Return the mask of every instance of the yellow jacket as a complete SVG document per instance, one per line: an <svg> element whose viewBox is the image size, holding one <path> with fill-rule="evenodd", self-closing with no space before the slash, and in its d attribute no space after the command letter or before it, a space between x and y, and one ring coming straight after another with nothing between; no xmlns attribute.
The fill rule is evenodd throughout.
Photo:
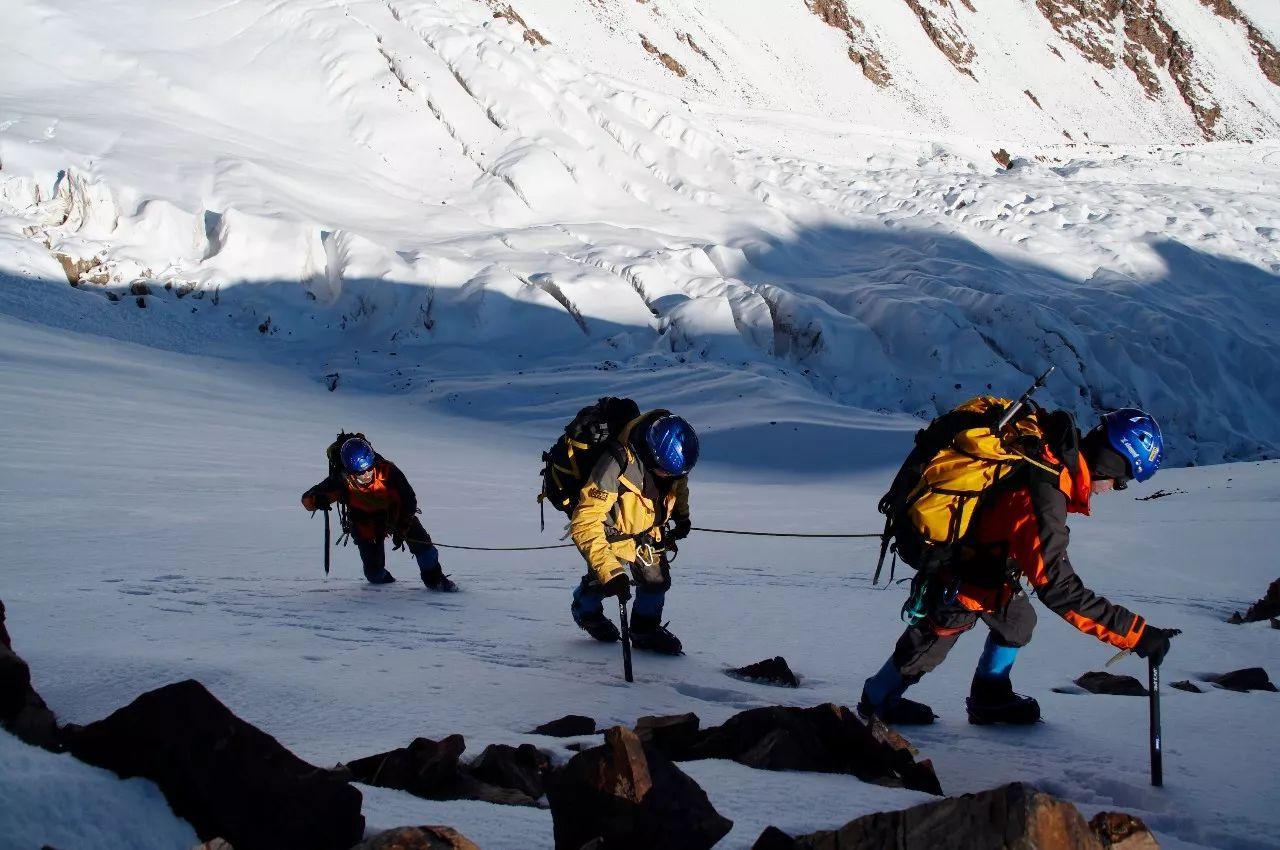
<svg viewBox="0 0 1280 850"><path fill-rule="evenodd" d="M618 445L603 454L583 486L578 504L572 516L570 528L572 538L598 580L603 583L624 571L624 566L636 561L637 536L649 532L660 541L663 535L662 527L670 519L683 526L689 525L689 495L687 477L674 478L667 487L650 471L646 469L630 443L631 435L654 418L667 414L666 410L655 410L645 414L628 424L618 436Z"/></svg>

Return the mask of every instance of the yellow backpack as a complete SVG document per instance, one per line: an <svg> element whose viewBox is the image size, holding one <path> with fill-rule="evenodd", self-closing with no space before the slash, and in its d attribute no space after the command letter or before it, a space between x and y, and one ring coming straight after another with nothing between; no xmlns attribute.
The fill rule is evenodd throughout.
<svg viewBox="0 0 1280 850"><path fill-rule="evenodd" d="M993 396L979 396L940 416L916 435L916 445L903 464L879 506L887 518L881 561L873 581L878 582L886 547L915 570L930 572L951 556L966 537L983 495L1030 463L1057 474L1057 470L1034 457L1045 439L1039 420L1044 411L1030 403L998 434L998 422L1014 402Z"/></svg>

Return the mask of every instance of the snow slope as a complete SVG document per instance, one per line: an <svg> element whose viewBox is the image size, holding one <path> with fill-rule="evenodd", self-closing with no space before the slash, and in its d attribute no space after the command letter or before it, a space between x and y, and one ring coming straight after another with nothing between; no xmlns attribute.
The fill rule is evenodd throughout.
<svg viewBox="0 0 1280 850"><path fill-rule="evenodd" d="M1018 393L1050 361L1059 367L1042 398L1088 419L1105 407L1137 402L1160 417L1177 463L1241 463L1162 472L1154 485L1182 492L1149 503L1114 495L1080 525L1072 555L1095 588L1186 634L1169 657L1166 681L1275 661L1273 632L1222 623L1273 580L1280 451L1280 203L1275 91L1256 81L1240 28L1189 0L1158 4L1194 41L1229 128L1258 123L1257 141L1206 143L1171 90L1149 102L1127 66L1099 76L1105 103L1064 45L1065 83L1022 49L1040 22L1026 2L992 5L1009 23L945 2L974 51L969 78L941 55L903 3L851 3L863 27L844 34L798 3L528 3L502 18L481 2L8 2L0 43L0 446L0 489L1 597L40 691L68 722L95 720L152 686L191 676L302 756L323 765L458 731L474 752L572 710L608 723L694 709L710 724L750 705L852 702L897 635L900 592L868 588L873 543L766 542L700 534L683 549L668 613L690 650L683 659L638 659L638 683L622 685L615 650L585 642L568 620L568 594L582 567L572 551L489 556L449 550L445 562L467 592L440 598L411 583L364 587L352 549L339 550L331 579L321 575L320 525L296 507L337 427L359 427L406 470L425 503L427 528L443 543L525 545L536 538L536 458L577 408L607 392L682 411L705 436L694 492L697 523L717 527L875 532L874 504L923 418L978 392ZM914 736L952 793L1027 778L1092 809L1139 811L1171 847L1276 847L1275 696L1166 693L1167 788L1147 787L1142 701L1053 693L1112 654L1055 620L1043 623L1018 672L1018 687L1040 698L1050 723L1033 730L973 729L963 722L961 701L980 640L970 637L918 690L945 718ZM839 777L791 776L703 762L688 768L737 827L724 846L747 847L767 821L801 832L921 799ZM370 825L449 821L488 848L550 846L547 812L425 801L369 788ZM724 678L720 670L780 652L806 677L804 690L785 693ZM878 50L898 83L881 90L848 58L847 49ZM1267 2L1237 0L1254 25L1274 35L1280 20ZM1037 109L998 59L1007 48L1018 68L1033 68ZM1088 132L1104 144L1056 144L1062 130ZM1002 146L1015 158L1006 171L991 156ZM676 78L662 52L693 70Z"/></svg>
<svg viewBox="0 0 1280 850"><path fill-rule="evenodd" d="M364 585L354 549L337 549L331 577L322 575L321 524L297 507L298 494L322 475L321 449L337 423L357 425L406 470L423 500L425 524L443 544L518 545L541 542L533 497L537 453L556 428L493 407L483 421L381 394L331 392L282 368L172 353L0 318L0 444L23 449L0 454L0 532L7 558L0 584L13 638L32 666L36 686L66 722L89 722L163 683L195 676L243 717L315 763L328 764L403 745L414 737L464 733L474 756L488 743L534 741L567 758L564 742L525 734L534 724L571 712L625 724L644 714L695 711L710 725L745 707L853 702L896 638L902 591L870 588L875 541L774 541L696 534L682 548L666 613L689 650L681 659L636 656L637 683L623 684L617 648L591 643L571 624L567 607L582 561L569 549L504 555L445 550L445 566L465 591L441 597L415 583L412 561L394 552L388 565L401 581L381 588ZM1275 694L1165 691L1166 788L1146 785L1146 701L1051 692L1108 660L1112 651L1046 614L1015 672L1017 687L1040 698L1048 723L1029 730L969 727L962 702L982 639L972 635L916 690L943 715L939 726L911 733L951 794L1017 779L1031 780L1092 810L1118 807L1141 814L1168 847L1273 848L1280 825L1273 771L1280 704ZM1098 501L1095 517L1075 521L1074 561L1091 586L1157 622L1185 629L1164 667L1166 682L1255 664L1275 669L1275 632L1263 624L1230 627L1223 620L1259 594L1276 571L1270 556L1280 495L1280 462L1163 471L1153 483L1176 494L1145 503L1125 494ZM874 502L911 432L883 429L882 420L795 399L772 427L706 385L677 399L678 408L703 428L707 457L693 480L695 522L713 527L814 531L874 531ZM922 795L869 786L847 777L791 776L707 761L687 768L737 826L723 847L746 848L769 822L797 831L833 826L864 812L914 804ZM548 813L470 803L430 803L376 788L366 795L370 826L442 821L460 827L487 849L551 846ZM805 679L800 691L779 690L726 678L721 669L783 653ZM579 392L546 403L562 415L600 388L584 371ZM637 388L644 403L666 402L657 383ZM790 447L764 456L743 449L767 444ZM1141 675L1140 662L1125 661L1118 670Z"/></svg>

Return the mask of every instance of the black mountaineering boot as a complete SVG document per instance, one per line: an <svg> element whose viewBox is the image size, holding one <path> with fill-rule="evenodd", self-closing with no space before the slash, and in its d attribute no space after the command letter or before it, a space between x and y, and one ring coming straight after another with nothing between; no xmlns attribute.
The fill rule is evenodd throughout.
<svg viewBox="0 0 1280 850"><path fill-rule="evenodd" d="M441 570L438 569L433 572L421 571L421 577L424 584L428 589L439 592L456 592L458 589L457 585L448 578Z"/></svg>
<svg viewBox="0 0 1280 850"><path fill-rule="evenodd" d="M659 624L657 616L633 615L630 625L631 641L633 648L671 655L682 655L682 645L679 639L663 625Z"/></svg>
<svg viewBox="0 0 1280 850"><path fill-rule="evenodd" d="M971 693L966 702L969 722L975 725L985 725L1002 723L1013 725L1029 725L1037 722L1041 719L1039 704L1034 698L1014 693L1008 679L989 679L975 676L971 689Z"/></svg>
<svg viewBox="0 0 1280 850"><path fill-rule="evenodd" d="M864 721L868 720L873 716L880 718L884 723L895 726L932 724L937 716L928 705L899 696L895 699L886 700L886 704L879 707L871 705L865 691L857 707L857 712Z"/></svg>
<svg viewBox="0 0 1280 850"><path fill-rule="evenodd" d="M575 621L579 627L588 632L591 637L600 642L612 643L620 640L620 633L615 624L602 614L596 614L579 617L575 616Z"/></svg>

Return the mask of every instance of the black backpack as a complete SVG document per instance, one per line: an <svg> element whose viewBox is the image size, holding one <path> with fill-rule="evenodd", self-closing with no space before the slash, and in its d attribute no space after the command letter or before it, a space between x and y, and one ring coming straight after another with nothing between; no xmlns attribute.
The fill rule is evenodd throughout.
<svg viewBox="0 0 1280 850"><path fill-rule="evenodd" d="M616 442L616 437L629 422L639 417L641 412L636 402L628 398L604 397L593 404L581 409L565 428L563 433L551 448L543 453L542 486L538 499L540 504L550 503L554 508L570 515L577 505L582 487L604 451L611 450L622 460L622 449Z"/></svg>
<svg viewBox="0 0 1280 850"><path fill-rule="evenodd" d="M342 463L340 452L342 445L351 438L358 438L369 442L363 433L340 431L333 442L326 449L326 455L329 477L346 473ZM337 507L340 526L345 535L350 533L350 525L345 504L338 502Z"/></svg>

